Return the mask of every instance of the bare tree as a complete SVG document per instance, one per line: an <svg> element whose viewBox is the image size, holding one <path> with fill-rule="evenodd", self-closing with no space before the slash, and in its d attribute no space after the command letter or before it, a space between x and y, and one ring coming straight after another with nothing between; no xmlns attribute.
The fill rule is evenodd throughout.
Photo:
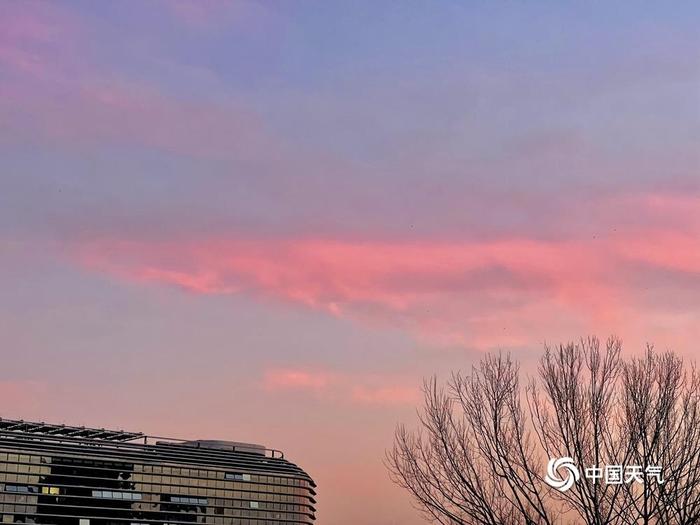
<svg viewBox="0 0 700 525"><path fill-rule="evenodd" d="M657 353L649 346L642 357L623 359L619 339L609 338L603 348L596 337L552 348L546 345L536 378L521 386L519 366L506 354L487 355L466 375L458 372L443 386L434 377L424 383L425 405L419 413L419 429L411 432L401 425L396 430L394 446L387 454L387 464L393 481L411 493L417 508L431 521L443 524L482 524L487 525L585 523L594 525L661 524L700 524L700 378L694 367L687 367L674 353ZM549 458L570 458L580 476L564 490L557 490L543 481Z"/></svg>

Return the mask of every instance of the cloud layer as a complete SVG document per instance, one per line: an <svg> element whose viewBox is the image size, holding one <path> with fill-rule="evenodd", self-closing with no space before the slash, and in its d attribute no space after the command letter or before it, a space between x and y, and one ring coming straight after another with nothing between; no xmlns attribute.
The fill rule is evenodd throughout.
<svg viewBox="0 0 700 525"><path fill-rule="evenodd" d="M625 327L632 309L648 317L673 306L654 303L682 290L700 277L700 245L698 239L696 197L664 197L634 200L639 215L658 212L658 207L682 215L685 230L665 228L605 232L599 236L562 241L525 238L506 238L483 241L361 241L315 238L284 238L244 239L233 237L152 241L99 239L76 246L79 259L87 267L130 280L176 286L197 294L239 294L294 303L371 325L375 323L398 326L430 341L487 348L526 344L533 328L550 335L557 325L572 329Z"/></svg>

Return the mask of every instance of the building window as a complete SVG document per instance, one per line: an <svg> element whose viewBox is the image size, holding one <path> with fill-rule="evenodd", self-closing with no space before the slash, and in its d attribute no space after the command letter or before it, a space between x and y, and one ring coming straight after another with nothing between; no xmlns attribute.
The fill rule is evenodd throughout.
<svg viewBox="0 0 700 525"><path fill-rule="evenodd" d="M250 504L250 508L257 509L259 508L259 502L255 501L251 501Z"/></svg>
<svg viewBox="0 0 700 525"><path fill-rule="evenodd" d="M250 474L240 473L225 473L225 479L227 480L240 481L249 481L252 479L251 478Z"/></svg>
<svg viewBox="0 0 700 525"><path fill-rule="evenodd" d="M137 492L123 492L119 491L99 490L92 490L92 496L96 498L112 499L116 499L136 501L140 501L142 498L142 494Z"/></svg>
<svg viewBox="0 0 700 525"><path fill-rule="evenodd" d="M8 492L27 493L39 493L39 488L35 486L22 485L10 484L6 484L4 489Z"/></svg>
<svg viewBox="0 0 700 525"><path fill-rule="evenodd" d="M208 505L208 498L201 498L186 496L170 496L170 503L176 503L192 505Z"/></svg>

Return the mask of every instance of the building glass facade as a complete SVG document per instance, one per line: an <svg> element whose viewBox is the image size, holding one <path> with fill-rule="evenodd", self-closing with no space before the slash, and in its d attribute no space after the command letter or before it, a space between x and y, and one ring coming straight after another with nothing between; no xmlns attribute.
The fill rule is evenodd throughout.
<svg viewBox="0 0 700 525"><path fill-rule="evenodd" d="M281 453L258 446L227 442L158 440L140 434L0 420L0 513L2 523L29 523L53 525L153 525L197 523L219 525L313 524L315 516L315 483L303 470L286 460Z"/></svg>

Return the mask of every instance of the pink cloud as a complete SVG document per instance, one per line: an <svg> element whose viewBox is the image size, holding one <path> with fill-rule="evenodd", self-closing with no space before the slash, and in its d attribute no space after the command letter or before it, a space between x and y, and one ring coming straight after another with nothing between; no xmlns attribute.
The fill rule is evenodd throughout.
<svg viewBox="0 0 700 525"><path fill-rule="evenodd" d="M360 403L384 405L401 404L416 405L420 399L420 392L418 388L405 387L401 386L386 386L373 388L359 385L353 388L352 393L352 399Z"/></svg>
<svg viewBox="0 0 700 525"><path fill-rule="evenodd" d="M265 371L262 380L262 385L265 390L271 393L297 392L308 393L326 401L379 406L402 404L415 404L420 397L420 392L412 379L365 373L352 373L324 370L316 368L273 368Z"/></svg>
<svg viewBox="0 0 700 525"><path fill-rule="evenodd" d="M656 267L677 271L700 274L700 241L696 235L692 235L672 232L654 232L644 238L623 239L618 248L621 253L628 258L640 261Z"/></svg>
<svg viewBox="0 0 700 525"><path fill-rule="evenodd" d="M75 19L54 4L49 3L3 2L0 6L0 64L9 67L8 71L14 71L35 76L42 76L48 70L55 66L49 55L59 47L65 47L79 32L79 25Z"/></svg>
<svg viewBox="0 0 700 525"><path fill-rule="evenodd" d="M29 108L30 113L41 117L34 122L33 139L73 148L98 144L103 145L127 142L165 151L203 157L244 159L255 152L271 148L261 129L261 123L254 114L233 105L218 105L187 100L176 100L160 91L139 83L114 79L108 81L84 79L80 84L54 97L45 97L41 90L35 90L19 84L10 84L0 88L0 94L7 100L12 100L13 108Z"/></svg>
<svg viewBox="0 0 700 525"><path fill-rule="evenodd" d="M263 383L265 389L273 391L290 389L295 390L307 390L320 391L331 385L334 379L332 374L321 371L312 371L296 369L273 369L265 372Z"/></svg>
<svg viewBox="0 0 700 525"><path fill-rule="evenodd" d="M214 294L241 293L287 301L363 322L399 326L436 343L484 346L521 344L528 340L533 332L554 338L553 326L567 334L585 331L590 326L612 330L628 322L639 291L629 280L641 270L639 265L661 271L700 272L700 247L697 237L661 231L628 231L602 238L555 241L514 238L475 242L439 242L426 240L413 242L364 242L313 238L256 240L236 238L151 242L106 239L79 245L78 255L84 265L128 279L178 286L193 293Z"/></svg>
<svg viewBox="0 0 700 525"><path fill-rule="evenodd" d="M80 19L67 10L48 3L8 2L0 4L0 66L9 74L0 86L0 113L8 122L2 138L11 143L29 141L78 150L88 147L130 144L192 156L243 160L264 151L269 152L277 148L262 130L261 118L228 97L221 97L215 101L175 96L162 86L117 71L94 61L90 54L92 33L83 29ZM210 14L213 19L220 20L219 12L230 10L233 3L219 2L172 2L172 9L181 9ZM17 129L28 130L27 134L18 134Z"/></svg>

